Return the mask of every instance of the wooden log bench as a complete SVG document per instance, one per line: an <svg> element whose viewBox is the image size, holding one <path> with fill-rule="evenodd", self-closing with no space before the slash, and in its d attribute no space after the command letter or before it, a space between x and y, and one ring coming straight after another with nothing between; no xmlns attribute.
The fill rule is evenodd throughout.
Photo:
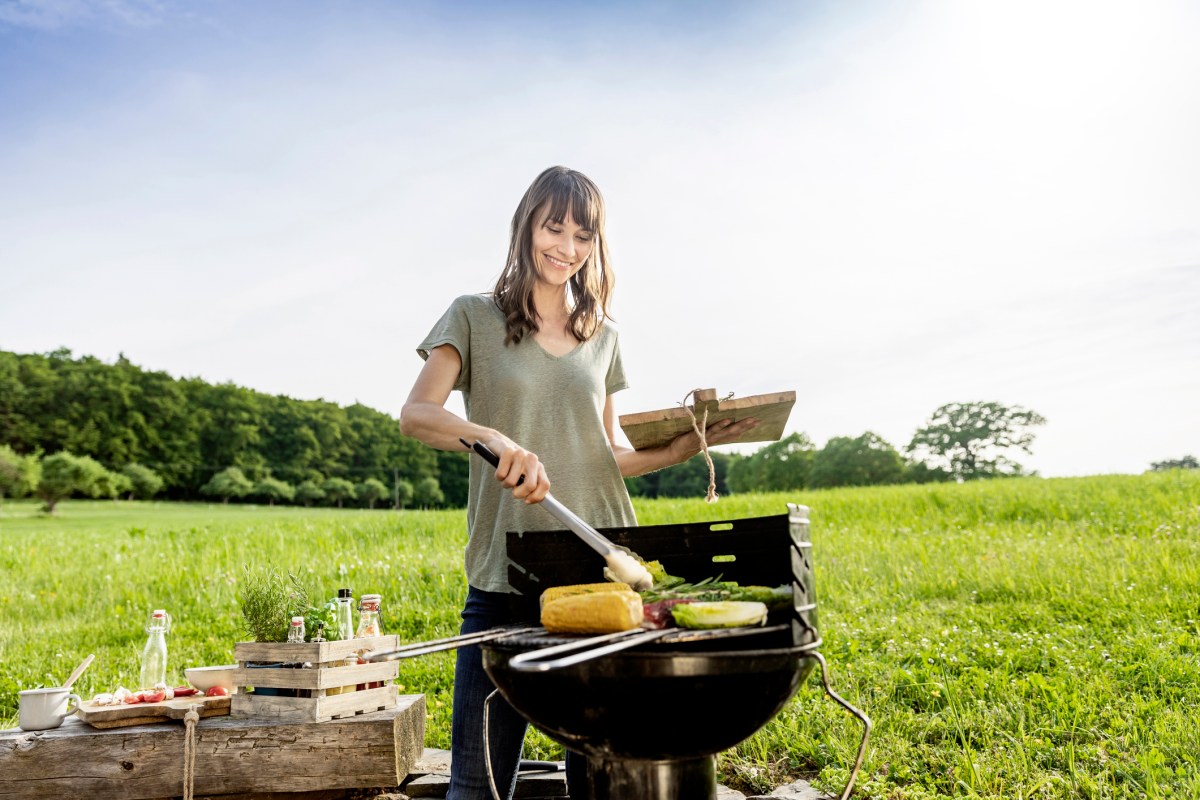
<svg viewBox="0 0 1200 800"><path fill-rule="evenodd" d="M424 695L401 695L395 708L324 722L295 722L222 716L203 719L196 725L194 793L196 797L252 797L257 794L274 798L313 798L331 790L400 786L423 752L426 711ZM71 717L58 729L33 733L13 729L0 731L0 799L45 800L80 797L90 800L147 800L183 796L185 727L180 721L109 729L96 729Z"/></svg>

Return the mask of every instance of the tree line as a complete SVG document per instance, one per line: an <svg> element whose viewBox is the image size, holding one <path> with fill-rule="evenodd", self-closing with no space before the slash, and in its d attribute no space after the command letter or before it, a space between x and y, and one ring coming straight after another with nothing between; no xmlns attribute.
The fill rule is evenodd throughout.
<svg viewBox="0 0 1200 800"><path fill-rule="evenodd" d="M62 497L163 497L182 500L210 499L366 507L463 507L467 502L468 454L437 451L401 434L396 419L360 404L344 407L322 400L301 400L142 369L121 356L112 365L62 349L44 354L0 353L0 497L36 493L50 509ZM872 432L832 438L819 449L805 433L794 433L747 455L711 452L719 494L974 479L1025 474L1022 466L1008 456L1015 451L1030 453L1035 429L1046 421L1034 411L993 402L950 403L936 410L902 450ZM625 481L632 495L650 497L698 497L704 494L709 478L707 463L699 456L686 463Z"/></svg>
<svg viewBox="0 0 1200 800"><path fill-rule="evenodd" d="M74 483L74 495L119 496L137 492L117 477L146 469L162 482L155 494L171 499L190 500L213 498L334 505L416 504L429 507L466 505L467 454L437 451L400 434L396 419L359 403L344 407L322 400L303 400L263 393L228 383L218 384L142 369L122 356L112 365L62 349L44 354L19 354L0 350L0 442L11 454L0 471L9 495L28 487L35 476L30 458L42 465L36 477L48 487ZM67 465L68 457L84 462Z"/></svg>

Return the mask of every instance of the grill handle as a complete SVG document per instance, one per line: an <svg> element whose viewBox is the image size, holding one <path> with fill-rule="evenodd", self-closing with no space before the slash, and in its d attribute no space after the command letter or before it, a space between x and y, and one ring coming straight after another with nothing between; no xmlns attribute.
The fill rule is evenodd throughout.
<svg viewBox="0 0 1200 800"><path fill-rule="evenodd" d="M669 629L646 631L635 629L631 631L625 631L586 638L574 642L542 648L513 656L508 662L509 668L522 672L545 672L583 662L653 641L673 632ZM565 653L573 653L565 656L547 661L543 659Z"/></svg>
<svg viewBox="0 0 1200 800"><path fill-rule="evenodd" d="M411 643L389 651L377 651L365 657L370 662L401 660L496 640L511 636L532 633L543 629L537 626L503 627L470 634L463 634L435 640Z"/></svg>

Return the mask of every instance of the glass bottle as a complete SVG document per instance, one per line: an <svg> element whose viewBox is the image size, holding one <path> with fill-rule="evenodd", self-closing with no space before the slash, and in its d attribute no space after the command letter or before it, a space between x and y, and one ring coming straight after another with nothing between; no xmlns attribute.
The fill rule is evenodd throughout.
<svg viewBox="0 0 1200 800"><path fill-rule="evenodd" d="M336 619L338 627L337 638L341 640L349 640L354 638L355 628L354 616L355 612L352 588L340 588L336 600ZM328 689L327 694L339 694L356 691L356 684L350 684L345 686ZM356 666L359 662L357 656L353 656L342 660L341 666Z"/></svg>
<svg viewBox="0 0 1200 800"><path fill-rule="evenodd" d="M354 638L354 602L351 588L340 588L338 592L336 603L336 617L339 629L338 638L344 640Z"/></svg>
<svg viewBox="0 0 1200 800"><path fill-rule="evenodd" d="M166 682L167 649L165 635L169 630L171 622L170 615L164 610L153 610L145 629L148 634L148 638L142 653L140 674L141 688L153 688Z"/></svg>
<svg viewBox="0 0 1200 800"><path fill-rule="evenodd" d="M381 602L381 595L375 594L362 595L359 609L360 613L358 629L355 634L355 638L368 638L382 635L379 613Z"/></svg>
<svg viewBox="0 0 1200 800"><path fill-rule="evenodd" d="M288 632L288 643L295 644L304 644L306 636L304 616L293 616L290 621ZM301 697L311 697L311 691L306 689L281 690L286 696ZM291 662L282 665L286 668L301 669L305 667L305 662Z"/></svg>
<svg viewBox="0 0 1200 800"><path fill-rule="evenodd" d="M381 595L375 594L365 594L360 601L360 614L359 625L354 638L374 638L382 635L379 612L381 601ZM378 688L382 686L383 682L370 682L356 685L358 690ZM367 663L360 652L358 663L363 664Z"/></svg>

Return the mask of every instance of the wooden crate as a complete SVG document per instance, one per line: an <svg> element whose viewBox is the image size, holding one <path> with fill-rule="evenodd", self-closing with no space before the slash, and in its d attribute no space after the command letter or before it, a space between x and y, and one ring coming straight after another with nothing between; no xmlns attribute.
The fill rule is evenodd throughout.
<svg viewBox="0 0 1200 800"><path fill-rule="evenodd" d="M399 637L393 636L299 644L245 642L234 645L238 668L234 674L234 682L240 689L232 698L231 716L254 717L293 722L320 722L392 708L397 704L398 691L393 682L398 674L398 662L391 661L343 666L341 662L357 654L396 649ZM249 687L306 690L310 696L300 697L255 694ZM330 695L328 689L381 682L381 687ZM264 664L305 664L300 668L289 666L251 666Z"/></svg>

